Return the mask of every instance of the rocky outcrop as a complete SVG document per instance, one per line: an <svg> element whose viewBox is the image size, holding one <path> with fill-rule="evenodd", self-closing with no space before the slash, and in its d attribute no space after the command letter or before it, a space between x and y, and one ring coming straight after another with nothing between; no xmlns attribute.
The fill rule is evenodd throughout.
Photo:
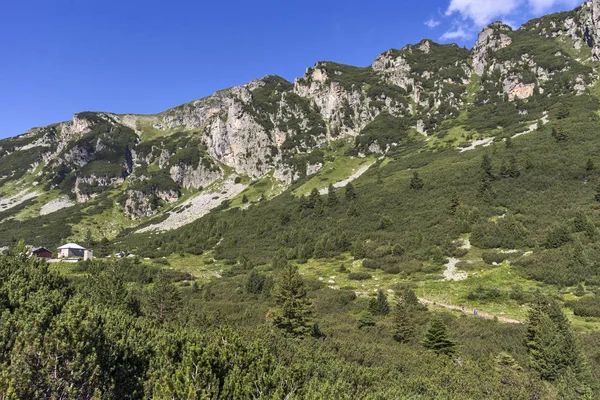
<svg viewBox="0 0 600 400"><path fill-rule="evenodd" d="M100 193L112 187L116 187L121 185L125 182L123 177L114 177L90 175L91 176L78 177L75 181L73 192L75 195L78 202L86 202Z"/></svg>
<svg viewBox="0 0 600 400"><path fill-rule="evenodd" d="M161 202L169 204L176 202L179 198L179 194L176 192L171 190L165 191L154 191L151 193L147 193L137 190L129 190L127 193L127 198L125 204L124 203L125 214L134 220L155 215L158 211Z"/></svg>
<svg viewBox="0 0 600 400"><path fill-rule="evenodd" d="M219 169L214 169L212 170L204 167L202 163L200 163L195 169L192 165L182 164L171 167L169 172L172 180L180 186L186 189L199 189L208 186L223 176L223 172Z"/></svg>
<svg viewBox="0 0 600 400"><path fill-rule="evenodd" d="M226 111L227 119L213 118L207 125L205 129L205 142L210 156L222 163L231 167L237 172L258 179L275 167L275 163L267 161L274 156L270 150L272 146L276 146L273 135L250 114L245 111L244 104L240 101L231 101Z"/></svg>
<svg viewBox="0 0 600 400"><path fill-rule="evenodd" d="M389 50L377 56L371 66L375 71L379 72L386 81L394 85L396 85L406 90L407 89L412 88L409 94L416 102L418 102L419 94L418 89L414 90L415 82L414 78L411 75L411 68L410 66L404 57L393 50ZM429 52L429 46L426 46L427 52Z"/></svg>
<svg viewBox="0 0 600 400"><path fill-rule="evenodd" d="M594 60L600 60L600 0L591 0L584 3L579 12L579 25L580 29L578 29L573 25L570 30L572 37L579 38L579 35L573 33L583 32L583 40L591 49L591 54ZM577 42L574 40L575 46Z"/></svg>
<svg viewBox="0 0 600 400"><path fill-rule="evenodd" d="M523 83L519 81L518 77L512 76L513 77L506 78L503 82L503 90L508 96L508 100L512 101L515 99L526 99L534 95L535 84L532 83L528 84Z"/></svg>
<svg viewBox="0 0 600 400"><path fill-rule="evenodd" d="M391 114L402 114L405 109L403 104L382 92L376 99L365 95L363 86L364 82L359 81L350 86L342 84L343 75L350 73L342 71L335 63L320 62L313 67L308 69L303 77L295 80L294 87L294 92L300 96L309 99L319 109L322 116L329 126L329 137L357 136L363 128L377 116L383 109L387 109ZM371 72L367 69L366 73L376 74L374 68Z"/></svg>
<svg viewBox="0 0 600 400"><path fill-rule="evenodd" d="M90 158L90 152L85 148L81 146L76 146L67 150L63 157L61 161L72 164L76 166L81 167L85 165L89 162Z"/></svg>
<svg viewBox="0 0 600 400"><path fill-rule="evenodd" d="M489 58L491 53L511 45L512 40L506 33L512 31L512 28L499 22L495 22L486 27L479 33L478 38L472 50L472 54L471 58L474 72L482 76L489 64Z"/></svg>
<svg viewBox="0 0 600 400"><path fill-rule="evenodd" d="M563 36L569 37L572 40L573 46L576 50L583 50L587 48L590 50L589 55L591 59L596 61L600 60L600 0L590 0L584 2L580 7L570 12L543 17L527 24L527 29L536 31L541 35L547 38L553 38Z"/></svg>

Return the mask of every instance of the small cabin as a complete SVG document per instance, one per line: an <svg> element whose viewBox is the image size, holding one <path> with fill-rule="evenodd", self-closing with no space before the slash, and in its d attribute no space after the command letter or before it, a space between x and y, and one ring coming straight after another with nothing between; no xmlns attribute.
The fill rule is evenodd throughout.
<svg viewBox="0 0 600 400"><path fill-rule="evenodd" d="M38 258L51 259L52 257L52 253L51 251L44 247L33 247L31 250L32 254Z"/></svg>
<svg viewBox="0 0 600 400"><path fill-rule="evenodd" d="M82 258L85 260L93 258L93 254L91 250L86 249L78 244L72 243L68 243L58 248L58 258Z"/></svg>

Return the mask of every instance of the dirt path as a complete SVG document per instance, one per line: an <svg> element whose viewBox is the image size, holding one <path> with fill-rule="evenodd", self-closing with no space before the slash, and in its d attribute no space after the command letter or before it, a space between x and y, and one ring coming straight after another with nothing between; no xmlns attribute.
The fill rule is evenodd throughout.
<svg viewBox="0 0 600 400"><path fill-rule="evenodd" d="M425 304L453 310L457 310L469 315L474 315L475 309L453 305L436 302L432 300L424 298L419 298L420 301ZM493 319L497 317L499 322L505 323L520 324L524 321L505 317L501 316L496 316L492 314L480 311L478 311L478 317L489 319Z"/></svg>

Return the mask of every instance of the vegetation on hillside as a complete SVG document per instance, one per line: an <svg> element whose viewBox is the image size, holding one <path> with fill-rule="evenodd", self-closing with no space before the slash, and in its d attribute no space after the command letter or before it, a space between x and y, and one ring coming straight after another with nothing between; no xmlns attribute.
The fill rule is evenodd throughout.
<svg viewBox="0 0 600 400"><path fill-rule="evenodd" d="M556 359L556 349L544 345L548 334L568 336L569 342L552 342L584 348L594 369L597 334L593 333L583 343L552 304L533 310L527 327L438 313L435 317L413 302L415 297L410 287L397 288L406 319L398 319L384 313L374 313L368 303L345 290L333 291L316 281L305 281L291 267L283 265L258 272L250 266L250 272L201 285L189 283L191 278L132 261L81 263L65 277L56 273L46 263L27 257L22 244L0 257L0 322L3 327L0 337L0 390L6 398L226 398L368 398L507 398L526 399L533 397L592 398L595 388L581 352L564 352ZM275 284L264 284L260 293L243 281L259 273ZM402 341L398 335L398 321L409 321L411 329L403 329ZM319 325L306 325L307 310ZM561 327L558 331L545 321L556 321Z"/></svg>

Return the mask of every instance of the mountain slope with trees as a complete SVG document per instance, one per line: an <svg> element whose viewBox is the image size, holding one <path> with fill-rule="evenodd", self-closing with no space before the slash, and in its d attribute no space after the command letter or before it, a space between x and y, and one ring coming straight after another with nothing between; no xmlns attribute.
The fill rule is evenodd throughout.
<svg viewBox="0 0 600 400"><path fill-rule="evenodd" d="M571 399L598 398L600 378L598 344L600 328L599 140L600 122L600 0L593 0L572 11L532 20L516 31L498 22L484 28L472 50L428 40L380 54L369 67L355 67L328 61L318 62L293 83L272 75L154 115L118 115L106 112L78 112L71 121L33 129L23 135L0 141L0 246L11 246L0 258L0 392L6 398L460 398ZM55 247L65 241L77 241L96 250L98 261L52 266L29 258L23 243ZM524 322L509 325L436 307L437 302ZM102 258L119 250L132 256L121 261ZM418 298L430 299L429 311Z"/></svg>

